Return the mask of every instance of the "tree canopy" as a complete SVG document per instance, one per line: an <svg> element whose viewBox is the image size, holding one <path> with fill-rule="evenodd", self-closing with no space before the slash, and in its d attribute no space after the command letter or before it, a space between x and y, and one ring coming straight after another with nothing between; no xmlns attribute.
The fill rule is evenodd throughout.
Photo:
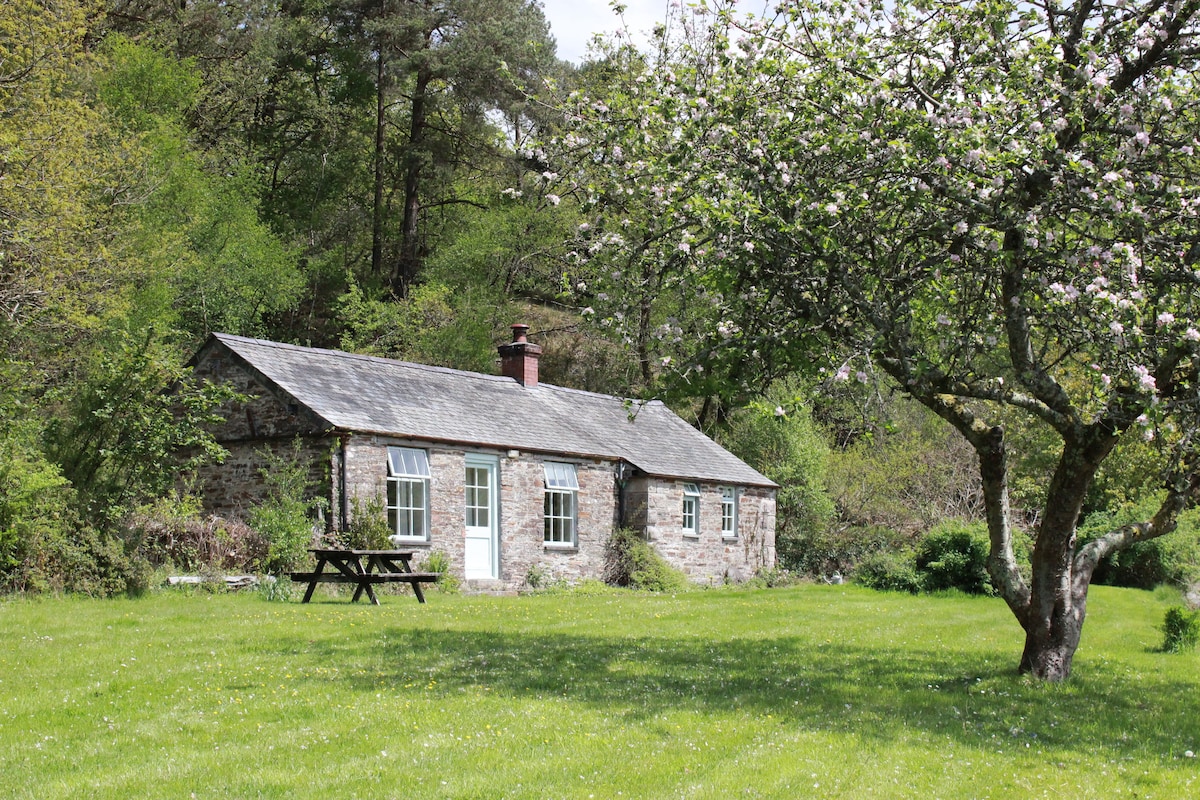
<svg viewBox="0 0 1200 800"><path fill-rule="evenodd" d="M774 18L748 21L723 2L682 13L662 34L658 60L633 58L616 90L603 97L575 94L567 103L570 131L555 143L559 194L576 193L592 212L576 251L600 315L634 339L651 335L659 363L692 384L710 381L726 393L748 385L764 371L819 368L830 382L884 375L959 431L978 454L990 533L992 578L1027 635L1020 668L1047 679L1066 678L1079 638L1092 571L1105 553L1168 532L1199 484L1193 440L1198 421L1200 192L1197 2L871 2L804 1L781 4ZM1153 437L1170 454L1165 503L1149 518L1077 547L1075 531L1084 498L1101 464L1125 434ZM1010 443L1005 422L1024 414L1060 443L1027 577L1014 559L1008 491ZM665 311L611 290L622 284L681 298Z"/></svg>

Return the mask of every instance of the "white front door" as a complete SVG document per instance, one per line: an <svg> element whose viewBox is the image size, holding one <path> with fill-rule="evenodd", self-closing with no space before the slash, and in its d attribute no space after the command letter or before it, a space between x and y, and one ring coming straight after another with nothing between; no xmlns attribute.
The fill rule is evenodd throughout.
<svg viewBox="0 0 1200 800"><path fill-rule="evenodd" d="M465 466L465 534L464 569L466 579L495 579L499 577L498 510L497 483L498 459L494 457L467 455Z"/></svg>

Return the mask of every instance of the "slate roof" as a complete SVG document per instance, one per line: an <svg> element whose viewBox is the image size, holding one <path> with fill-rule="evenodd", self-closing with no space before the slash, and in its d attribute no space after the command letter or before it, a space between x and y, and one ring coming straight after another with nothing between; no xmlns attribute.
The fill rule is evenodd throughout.
<svg viewBox="0 0 1200 800"><path fill-rule="evenodd" d="M216 340L298 403L328 423L331 429L404 437L412 439L626 461L652 476L770 487L777 485L685 422L660 401L639 402L540 383L530 389L509 378L215 333L206 348Z"/></svg>

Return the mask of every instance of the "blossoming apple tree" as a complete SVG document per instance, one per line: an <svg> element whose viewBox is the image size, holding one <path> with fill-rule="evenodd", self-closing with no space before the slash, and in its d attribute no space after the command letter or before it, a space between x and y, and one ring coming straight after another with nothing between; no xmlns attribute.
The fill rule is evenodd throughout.
<svg viewBox="0 0 1200 800"><path fill-rule="evenodd" d="M1199 0L787 0L766 19L744 18L722 3L678 13L660 32L660 53L639 59L622 50L620 77L607 81L602 95L575 94L566 102L566 131L547 148L555 197L575 193L588 213L576 251L595 313L635 338L658 337L659 363L690 379L748 380L745 373L712 365L797 366L826 359L831 380L880 371L959 431L977 452L990 534L992 580L1026 634L1020 669L1050 681L1068 678L1083 624L1089 583L1097 563L1110 552L1168 532L1200 486L1195 436L1200 408L1200 173ZM1075 530L1090 482L1120 438L1154 435L1171 454L1164 501L1154 517L1079 546ZM1003 421L1025 414L1061 441L1027 575L1017 567L1008 494L1010 443ZM669 295L670 318L653 316ZM697 329L683 336L681 318Z"/></svg>

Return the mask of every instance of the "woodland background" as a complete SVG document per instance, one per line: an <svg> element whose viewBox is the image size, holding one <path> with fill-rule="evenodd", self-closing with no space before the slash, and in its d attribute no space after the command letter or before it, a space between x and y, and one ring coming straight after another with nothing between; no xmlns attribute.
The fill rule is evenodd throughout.
<svg viewBox="0 0 1200 800"><path fill-rule="evenodd" d="M282 570L306 537L313 508L289 464L276 464L274 500L240 520L205 519L175 454L185 447L199 458L220 457L203 426L223 390L186 381L186 359L215 330L490 373L510 322L528 322L544 350L543 381L624 396L657 396L780 484L779 565L790 573L817 576L854 572L873 585L907 589L956 587L986 592L986 541L974 451L953 431L876 379L835 383L809 375L773 375L731 394L708 384L663 381L661 354L618 337L591 315L586 268L570 249L584 218L575 198L512 188L552 185L535 142L556 133L556 99L578 89L599 97L628 64L599 54L578 68L559 60L541 8L523 0L280 0L10 0L0 7L0 440L0 586L11 592L75 591L103 595L145 589L160 570ZM1154 512L1158 453L1152 443L1132 434L1106 464L1088 497L1083 538ZM1186 517L1178 532L1113 557L1098 580L1138 586L1195 581L1200 557L1194 520ZM1009 435L1027 438L1011 487L1014 507L1039 509L1057 449L1018 428ZM688 302L664 297L653 314L687 323Z"/></svg>

